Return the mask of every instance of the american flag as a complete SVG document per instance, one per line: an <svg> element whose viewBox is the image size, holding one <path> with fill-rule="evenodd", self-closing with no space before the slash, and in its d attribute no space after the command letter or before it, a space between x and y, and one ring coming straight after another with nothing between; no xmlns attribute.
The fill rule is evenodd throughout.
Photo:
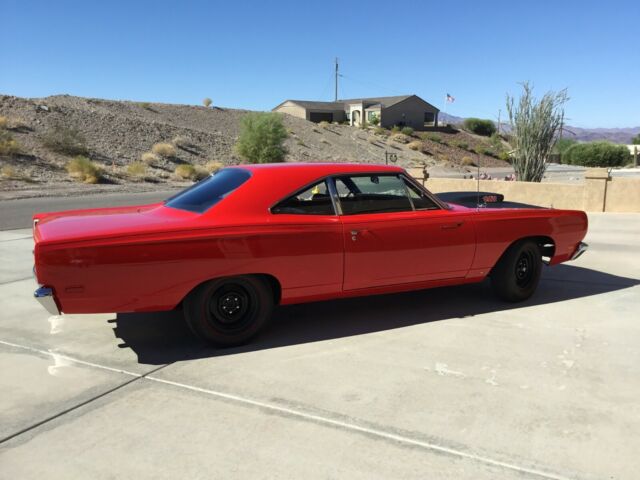
<svg viewBox="0 0 640 480"><path fill-rule="evenodd" d="M449 103L453 103L455 100L455 98L448 93L446 95L446 102Z"/></svg>

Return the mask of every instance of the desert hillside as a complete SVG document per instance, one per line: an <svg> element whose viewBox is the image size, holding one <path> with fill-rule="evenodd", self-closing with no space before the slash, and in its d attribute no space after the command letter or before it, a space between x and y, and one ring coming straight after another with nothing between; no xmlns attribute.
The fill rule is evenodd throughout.
<svg viewBox="0 0 640 480"><path fill-rule="evenodd" d="M0 118L4 118L3 133L5 141L10 140L15 148L0 152L0 166L2 170L1 191L36 190L43 184L54 189L79 183L67 173L66 165L77 153L51 148L51 142L71 132L83 143L83 154L102 170L101 184L141 189L162 183L183 185L187 180L175 174L178 165L192 165L201 169L215 161L225 165L242 162L234 152L234 145L239 134L240 120L248 111L227 108L104 100L61 95L38 99L0 96ZM284 120L289 136L285 142L287 153L285 161L314 161L384 163L385 151L396 153L401 166L421 166L461 169L479 163L484 166L504 166L485 139L465 132L404 135L372 128L365 130L344 125L320 125L286 115ZM142 162L143 155L160 141L174 145L174 153ZM134 163L140 168L131 168Z"/></svg>

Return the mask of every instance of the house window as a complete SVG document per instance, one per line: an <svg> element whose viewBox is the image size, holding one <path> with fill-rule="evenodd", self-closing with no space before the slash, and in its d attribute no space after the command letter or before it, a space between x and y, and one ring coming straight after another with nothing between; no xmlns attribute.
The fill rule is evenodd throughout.
<svg viewBox="0 0 640 480"><path fill-rule="evenodd" d="M424 115L424 123L434 123L435 121L435 113L433 112L425 112Z"/></svg>

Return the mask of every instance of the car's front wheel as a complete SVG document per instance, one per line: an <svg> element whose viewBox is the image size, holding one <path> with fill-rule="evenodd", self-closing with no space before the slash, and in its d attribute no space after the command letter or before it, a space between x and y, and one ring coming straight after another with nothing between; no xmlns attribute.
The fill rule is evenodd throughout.
<svg viewBox="0 0 640 480"><path fill-rule="evenodd" d="M184 306L185 320L195 335L207 342L217 346L233 346L245 343L259 332L270 319L274 305L273 294L268 284L259 277L249 276L241 276L213 280L200 285L185 299Z"/></svg>
<svg viewBox="0 0 640 480"><path fill-rule="evenodd" d="M528 299L535 291L539 282L542 269L542 256L538 244L532 240L523 240L509 247L494 267L490 275L493 287L498 296L507 301L516 302Z"/></svg>

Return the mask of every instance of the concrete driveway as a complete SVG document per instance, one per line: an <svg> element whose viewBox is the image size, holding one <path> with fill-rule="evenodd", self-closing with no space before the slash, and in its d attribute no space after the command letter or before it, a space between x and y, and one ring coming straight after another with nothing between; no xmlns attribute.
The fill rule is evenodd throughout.
<svg viewBox="0 0 640 480"><path fill-rule="evenodd" d="M30 230L0 231L0 477L25 479L188 478L279 478L552 479L579 478L636 479L640 465L640 215L604 214L590 216L589 252L574 263L545 269L537 295L523 304L509 305L495 300L486 284L280 308L269 330L248 347L224 350L209 349L192 340L177 313L50 317L31 297L33 290Z"/></svg>

